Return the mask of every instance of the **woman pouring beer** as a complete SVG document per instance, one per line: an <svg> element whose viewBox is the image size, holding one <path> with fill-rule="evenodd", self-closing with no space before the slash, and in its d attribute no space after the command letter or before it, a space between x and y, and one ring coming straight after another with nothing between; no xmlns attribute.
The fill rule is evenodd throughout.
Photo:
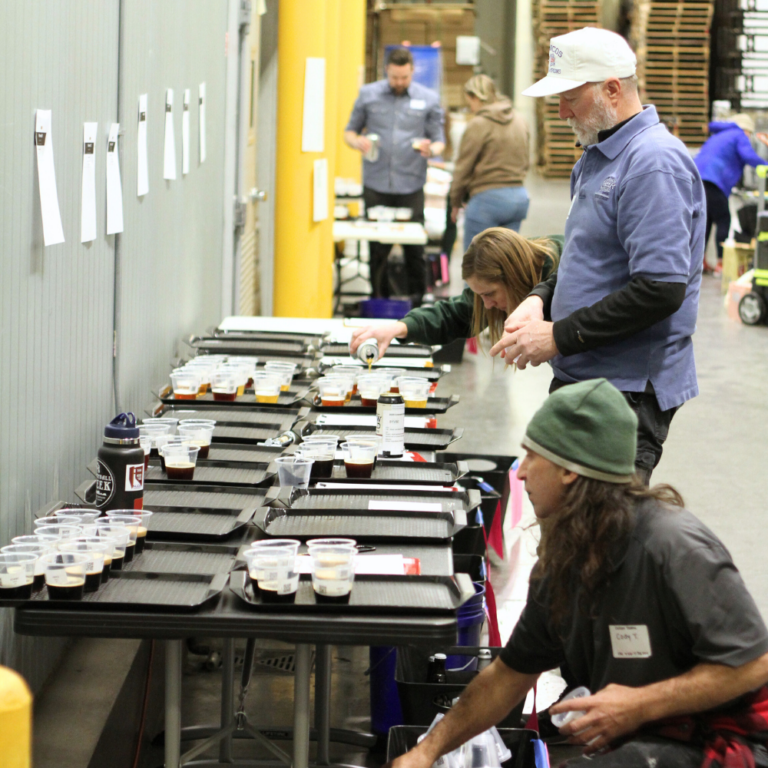
<svg viewBox="0 0 768 768"><path fill-rule="evenodd" d="M501 338L505 320L539 282L545 279L554 271L562 251L564 239L561 235L540 239L528 239L509 229L495 227L484 230L473 238L462 260L462 276L468 286L461 295L412 310L402 320L384 325L366 327L353 332L350 348L352 355L366 339L376 338L381 357L395 338L428 345L445 345L457 339L475 337L488 328L492 345Z"/></svg>

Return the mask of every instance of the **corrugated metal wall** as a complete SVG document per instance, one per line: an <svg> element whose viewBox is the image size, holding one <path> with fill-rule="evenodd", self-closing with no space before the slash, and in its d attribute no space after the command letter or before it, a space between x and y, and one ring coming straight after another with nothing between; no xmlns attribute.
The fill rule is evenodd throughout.
<svg viewBox="0 0 768 768"><path fill-rule="evenodd" d="M94 457L104 425L113 414L112 381L112 341L115 286L115 237L105 237L105 162L107 126L118 116L118 84L120 80L122 117L121 160L126 229L120 244L120 394L122 407L139 409L150 401L149 386L165 378L178 338L219 320L221 288L223 113L226 0L121 0L90 0L48 0L44 3L6 0L0 4L0 369L0 545L31 527L31 513L53 498L74 499L73 489L88 476L84 466ZM34 109L51 108L58 192L66 243L43 249L33 142ZM37 690L56 661L62 643L13 636L11 611L0 609L0 663L20 669ZM98 120L100 142L96 151L97 241L80 245L80 204L83 124ZM149 93L150 193L141 201L136 196L136 117L139 93ZM167 86L176 89L176 133L179 181L162 181L163 105ZM191 119L193 148L190 174L181 178L181 98L186 87L192 89L195 104ZM208 159L200 168L197 150L197 86L207 82Z"/></svg>

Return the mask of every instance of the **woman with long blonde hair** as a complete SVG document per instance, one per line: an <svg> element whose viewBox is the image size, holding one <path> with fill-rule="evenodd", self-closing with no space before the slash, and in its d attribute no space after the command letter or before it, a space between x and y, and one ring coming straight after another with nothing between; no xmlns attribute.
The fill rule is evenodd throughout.
<svg viewBox="0 0 768 768"><path fill-rule="evenodd" d="M539 239L528 239L509 229L496 227L487 229L474 237L462 260L462 276L468 286L461 295L413 310L401 320L386 325L365 327L354 332L351 345L353 355L361 342L374 337L379 344L379 352L382 356L394 339L431 345L447 344L457 339L475 337L488 328L492 345L500 339L504 331L504 321L540 281L547 278L555 269L563 248L563 236L555 236Z"/></svg>

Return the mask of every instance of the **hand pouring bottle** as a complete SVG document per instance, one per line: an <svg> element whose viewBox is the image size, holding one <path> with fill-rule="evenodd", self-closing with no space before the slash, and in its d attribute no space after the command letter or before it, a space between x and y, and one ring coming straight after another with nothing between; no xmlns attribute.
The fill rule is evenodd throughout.
<svg viewBox="0 0 768 768"><path fill-rule="evenodd" d="M400 393L391 391L380 394L377 403L377 421L376 434L382 437L380 452L381 458L397 458L402 456L404 452L404 428L405 408L404 399Z"/></svg>
<svg viewBox="0 0 768 768"><path fill-rule="evenodd" d="M121 413L105 427L103 444L98 453L98 468L96 486L96 506L103 512L116 509L143 509L144 471L144 453L139 441L139 430L133 413Z"/></svg>

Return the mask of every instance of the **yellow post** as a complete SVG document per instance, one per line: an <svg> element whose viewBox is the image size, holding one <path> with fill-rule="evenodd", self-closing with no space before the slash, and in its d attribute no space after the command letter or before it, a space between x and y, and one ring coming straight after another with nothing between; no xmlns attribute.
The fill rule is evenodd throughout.
<svg viewBox="0 0 768 768"><path fill-rule="evenodd" d="M32 695L24 679L15 672L4 667L0 667L0 767L5 768L31 768L31 758Z"/></svg>
<svg viewBox="0 0 768 768"><path fill-rule="evenodd" d="M335 169L336 125L336 57L338 53L338 0L284 0L280 5L278 27L278 84L275 213L274 311L275 316L330 317L332 304L333 243L332 239L333 209L332 189ZM301 152L305 65L308 57L324 58L326 62L325 138L323 152ZM319 158L328 159L328 182L329 218L321 222L313 222L313 164Z"/></svg>

